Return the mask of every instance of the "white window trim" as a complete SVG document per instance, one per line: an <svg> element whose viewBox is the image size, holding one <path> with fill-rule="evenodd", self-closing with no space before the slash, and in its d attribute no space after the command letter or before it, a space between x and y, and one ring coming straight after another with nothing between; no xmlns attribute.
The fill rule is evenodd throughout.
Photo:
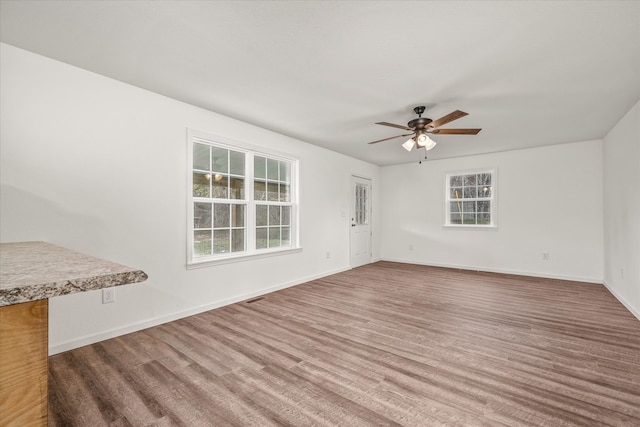
<svg viewBox="0 0 640 427"><path fill-rule="evenodd" d="M186 267L192 269L245 261L288 254L301 252L299 225L299 159L293 156L225 137L187 128L187 222L186 226L187 242L186 254L187 258ZM245 183L254 182L253 156L264 156L269 158L291 162L291 186L290 193L293 206L291 217L291 225L290 246L273 248L255 249L255 203L253 199L253 184L249 187L245 185L245 198L244 203L247 207L245 214L246 228L245 242L247 250L244 252L228 253L199 258L193 258L193 247L194 229L193 225L194 205L193 188L193 142L211 143L226 149L253 154L245 164ZM230 199L230 204L235 202Z"/></svg>
<svg viewBox="0 0 640 427"><path fill-rule="evenodd" d="M487 231L498 231L498 167L491 168L481 168L464 170L460 171L446 172L444 178L444 185L443 192L444 196L443 201L444 222L441 228L444 229L482 230ZM492 189L491 206L491 224L486 225L482 224L449 224L450 217L449 192L449 181L451 176L474 174L480 173L492 173L492 181L491 185Z"/></svg>

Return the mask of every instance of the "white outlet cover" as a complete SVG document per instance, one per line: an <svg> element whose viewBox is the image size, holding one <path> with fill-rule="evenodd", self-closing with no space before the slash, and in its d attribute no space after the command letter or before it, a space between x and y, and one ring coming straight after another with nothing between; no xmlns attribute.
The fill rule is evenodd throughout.
<svg viewBox="0 0 640 427"><path fill-rule="evenodd" d="M113 288L106 288L102 290L102 303L104 304L111 303L115 302L115 289Z"/></svg>

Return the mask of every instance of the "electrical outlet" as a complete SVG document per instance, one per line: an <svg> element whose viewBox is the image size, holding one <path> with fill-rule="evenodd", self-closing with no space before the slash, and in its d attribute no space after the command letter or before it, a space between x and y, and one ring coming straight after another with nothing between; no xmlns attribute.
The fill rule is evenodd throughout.
<svg viewBox="0 0 640 427"><path fill-rule="evenodd" d="M326 259L330 259L331 258L331 254L328 250L326 253Z"/></svg>
<svg viewBox="0 0 640 427"><path fill-rule="evenodd" d="M550 252L543 252L542 255L542 260L548 261L550 256L549 253Z"/></svg>
<svg viewBox="0 0 640 427"><path fill-rule="evenodd" d="M620 276L623 281L624 279L624 268L621 267L620 272Z"/></svg>
<svg viewBox="0 0 640 427"><path fill-rule="evenodd" d="M412 251L413 250L413 246L411 243L409 246L409 250Z"/></svg>
<svg viewBox="0 0 640 427"><path fill-rule="evenodd" d="M104 304L111 303L115 302L115 288L111 287L112 288L104 288L102 291L102 303Z"/></svg>

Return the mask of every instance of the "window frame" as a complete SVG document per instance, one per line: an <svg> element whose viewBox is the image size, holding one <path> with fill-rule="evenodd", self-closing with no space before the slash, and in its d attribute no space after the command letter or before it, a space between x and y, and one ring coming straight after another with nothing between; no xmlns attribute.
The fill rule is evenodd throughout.
<svg viewBox="0 0 640 427"><path fill-rule="evenodd" d="M456 229L479 230L498 230L498 171L495 166L494 168L487 168L471 169L458 171L446 172L444 179L444 218L443 229ZM491 174L491 198L469 198L469 201L490 201L490 224L459 224L451 223L451 217L450 202L455 201L451 197L450 189L451 189L450 183L451 177L478 174L484 174L488 173Z"/></svg>
<svg viewBox="0 0 640 427"><path fill-rule="evenodd" d="M299 178L298 174L299 164L299 159L292 156L224 137L194 130L188 128L187 135L187 235L186 243L187 269L197 268L261 258L298 252L302 250L299 240L299 199L298 194ZM194 245L194 233L196 229L194 221L194 203L203 202L202 198L193 195L194 156L193 152L195 143L203 144L243 153L245 157L244 170L244 199L217 199L210 197L208 203L238 204L246 206L244 210L245 230L245 250L240 252L231 252L201 256L195 256ZM254 157L263 157L289 163L290 167L289 202L272 202L281 205L291 206L290 219L290 244L286 246L256 249L256 205L265 201L257 201L254 197Z"/></svg>

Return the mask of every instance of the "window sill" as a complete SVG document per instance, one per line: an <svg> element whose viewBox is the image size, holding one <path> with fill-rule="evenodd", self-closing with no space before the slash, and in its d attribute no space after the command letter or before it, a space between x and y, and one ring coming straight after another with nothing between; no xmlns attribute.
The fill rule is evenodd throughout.
<svg viewBox="0 0 640 427"><path fill-rule="evenodd" d="M291 248L271 250L267 250L247 255L232 255L211 259L204 259L195 261L187 262L186 268L187 270L210 267L218 265L240 262L248 261L265 258L302 252L301 246L296 248Z"/></svg>
<svg viewBox="0 0 640 427"><path fill-rule="evenodd" d="M442 228L443 230L448 229L472 230L493 231L497 231L499 226L495 225L443 225Z"/></svg>

